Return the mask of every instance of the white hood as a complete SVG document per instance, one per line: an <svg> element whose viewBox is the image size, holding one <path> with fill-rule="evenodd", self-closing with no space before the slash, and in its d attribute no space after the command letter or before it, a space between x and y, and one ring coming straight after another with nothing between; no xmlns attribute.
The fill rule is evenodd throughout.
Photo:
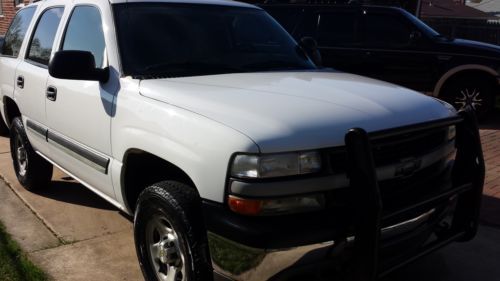
<svg viewBox="0 0 500 281"><path fill-rule="evenodd" d="M226 125L250 137L259 147L262 153L314 149L344 145L344 136L349 129L355 127L363 128L369 132L439 119L455 115L454 111L446 107L437 100L395 85L351 74L326 72L270 72L268 73L252 73L217 75L140 81L140 92L144 96L189 110Z"/></svg>

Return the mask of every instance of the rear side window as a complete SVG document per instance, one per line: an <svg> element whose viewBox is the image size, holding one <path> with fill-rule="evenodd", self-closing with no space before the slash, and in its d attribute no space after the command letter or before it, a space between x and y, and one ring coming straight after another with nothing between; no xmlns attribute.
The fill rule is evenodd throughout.
<svg viewBox="0 0 500 281"><path fill-rule="evenodd" d="M62 50L75 50L91 52L94 56L96 64L96 67L104 67L105 47L105 42L100 12L96 7L90 6L79 6L74 9L67 27L63 43Z"/></svg>
<svg viewBox="0 0 500 281"><path fill-rule="evenodd" d="M327 47L330 46L350 46L359 45L360 41L358 33L360 25L359 24L359 18L357 12L353 11L341 11L337 12L322 13L318 17L318 27L317 38L319 45Z"/></svg>
<svg viewBox="0 0 500 281"><path fill-rule="evenodd" d="M406 46L410 43L410 35L412 31L411 27L405 22L396 16L387 14L372 14L368 13L365 17L366 30L365 35L366 45L370 47L395 48Z"/></svg>
<svg viewBox="0 0 500 281"><path fill-rule="evenodd" d="M30 23L33 17L35 11L35 7L29 7L31 8L26 8L19 11L13 20L8 30L4 39L4 44L2 47L1 54L7 56L18 57L20 49Z"/></svg>
<svg viewBox="0 0 500 281"><path fill-rule="evenodd" d="M57 7L46 10L42 15L37 25L28 50L28 54L27 58L32 61L36 62L43 65L48 65L56 33L64 10L65 9L61 7Z"/></svg>

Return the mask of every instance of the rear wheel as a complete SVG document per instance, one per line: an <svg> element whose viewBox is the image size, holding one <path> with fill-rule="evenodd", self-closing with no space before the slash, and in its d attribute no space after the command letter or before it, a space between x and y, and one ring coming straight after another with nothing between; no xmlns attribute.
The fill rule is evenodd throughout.
<svg viewBox="0 0 500 281"><path fill-rule="evenodd" d="M20 118L18 117L13 120L10 131L11 131L10 144L11 154L13 161L14 170L19 181L27 190L33 191L42 189L48 186L51 180L53 170L53 166L46 160L37 154L33 149L26 135L23 124Z"/></svg>
<svg viewBox="0 0 500 281"><path fill-rule="evenodd" d="M448 83L443 90L441 98L452 105L458 110L463 110L469 107L472 108L480 119L484 119L491 113L494 108L495 102L495 94L494 90L495 88L492 82L487 77L477 76L467 76L463 75L456 78Z"/></svg>

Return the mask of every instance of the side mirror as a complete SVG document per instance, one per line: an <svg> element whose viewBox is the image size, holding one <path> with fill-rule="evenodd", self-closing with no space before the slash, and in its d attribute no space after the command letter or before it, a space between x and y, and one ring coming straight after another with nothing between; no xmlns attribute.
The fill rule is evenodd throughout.
<svg viewBox="0 0 500 281"><path fill-rule="evenodd" d="M318 49L318 45L315 39L311 37L302 37L299 44L306 53L317 66L320 67L322 66L322 58L320 53Z"/></svg>
<svg viewBox="0 0 500 281"><path fill-rule="evenodd" d="M50 75L56 78L63 79L79 80L98 81L105 84L109 79L109 68L101 69L95 67L95 58L91 52L83 51L72 51L58 51L50 61L48 69Z"/></svg>

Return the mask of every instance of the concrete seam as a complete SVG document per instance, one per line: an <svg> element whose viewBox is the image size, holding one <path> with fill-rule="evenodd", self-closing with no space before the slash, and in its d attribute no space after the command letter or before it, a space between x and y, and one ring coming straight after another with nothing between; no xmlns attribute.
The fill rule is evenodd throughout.
<svg viewBox="0 0 500 281"><path fill-rule="evenodd" d="M57 246L53 247L48 247L43 249L39 249L31 252L29 253L32 254L47 250L53 249L64 246L76 246L81 243L102 238L105 238L106 236L110 236L124 232L129 231L127 230L118 230L120 231L111 232L100 236L96 236L80 240L77 240L65 243L66 244L61 244Z"/></svg>
<svg viewBox="0 0 500 281"><path fill-rule="evenodd" d="M61 246L62 245L71 244L64 240L61 236L57 234L55 230L51 228L35 210L24 200L7 179L7 178L0 174L0 180L2 180L14 193L23 203L36 217L58 240Z"/></svg>

